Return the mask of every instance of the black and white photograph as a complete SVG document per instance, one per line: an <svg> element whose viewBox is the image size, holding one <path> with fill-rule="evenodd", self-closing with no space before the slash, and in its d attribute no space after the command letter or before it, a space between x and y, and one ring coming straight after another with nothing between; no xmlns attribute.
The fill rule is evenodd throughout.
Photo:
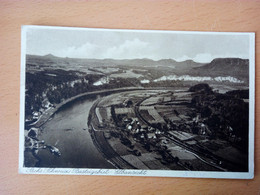
<svg viewBox="0 0 260 195"><path fill-rule="evenodd" d="M242 178L252 178L254 174L254 105L255 61L254 56L255 44L255 33L174 31L152 30L130 30L37 26L22 26L21 71L19 173L29 174L116 175L171 177Z"/></svg>

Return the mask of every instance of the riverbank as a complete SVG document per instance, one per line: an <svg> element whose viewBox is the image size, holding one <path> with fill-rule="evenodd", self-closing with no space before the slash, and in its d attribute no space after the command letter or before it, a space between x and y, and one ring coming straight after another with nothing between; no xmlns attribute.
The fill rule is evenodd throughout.
<svg viewBox="0 0 260 195"><path fill-rule="evenodd" d="M100 120L96 114L96 110L100 105L100 99L93 104L93 105L90 111L90 116L88 121L88 125L90 130L92 139L99 151L103 154L106 159L116 165L117 168L126 169L140 169L144 170L148 169L161 170L170 170L167 166L160 163L160 155L155 152L148 151L144 148L142 144L138 143L131 139L135 144L135 148L129 148L125 141L126 139L125 135L123 135L121 130L118 129L112 125L105 124L105 126L100 125ZM175 170L183 170L184 168L178 165L174 165L170 167ZM127 99L127 93L122 93L124 94L119 95ZM109 122L110 119L103 120ZM112 99L115 97L111 97L111 101ZM144 92L140 92L143 94Z"/></svg>
<svg viewBox="0 0 260 195"><path fill-rule="evenodd" d="M90 92L86 92L70 98L64 101L59 104L57 104L55 108L51 108L46 110L39 118L37 121L31 124L29 124L30 127L34 127L38 128L42 126L44 124L57 112L64 106L67 104L77 100L77 99L92 95L100 95L108 93L108 94L116 92L130 91L133 90L141 90L144 88L130 87L128 88L122 88L105 90L95 91Z"/></svg>
<svg viewBox="0 0 260 195"><path fill-rule="evenodd" d="M98 150L106 160L112 164L115 168L122 169L137 169L119 156L107 141L104 135L104 131L100 130L97 129L97 125L95 121L97 120L95 113L96 106L98 105L99 101L97 100L93 105L90 110L89 115L88 121L89 131L94 144Z"/></svg>
<svg viewBox="0 0 260 195"><path fill-rule="evenodd" d="M140 88L121 88L119 89L105 90L83 93L68 99L59 104L54 108L49 108L42 114L38 120L29 126L31 130L31 128L42 128L44 135L50 131L52 132L50 136L42 135L37 139L44 140L49 143L54 142L51 144L56 145L59 141L59 146L59 150L61 146L62 154L63 154L61 158L69 151L63 149L68 141L61 142L61 137L59 136L55 142L50 140L54 140L49 137L56 137L57 135L56 131L51 130L48 124L57 124L55 117L58 112L62 109L75 103L82 98L82 100L88 99L88 95L92 99L94 104L93 96L95 99L96 97L113 93L124 91L138 90ZM87 130L87 125L80 125L81 121L84 123L87 121L83 119L77 122L78 126L77 128L71 128L67 121L63 122L57 121L60 123L59 127L64 126L63 128L64 132L61 134L70 134L70 135L74 132L73 129ZM32 155L30 151L25 152L26 157L25 158L29 163L34 162L30 164L26 163L28 167L29 166L34 166L38 163L39 159ZM59 162L54 156L47 153L41 150L39 154L44 159L51 159L56 162ZM102 153L96 143L94 143L95 146L102 156ZM108 162L111 166L116 167L109 161L103 156L104 160ZM115 160L118 156L111 151L111 155L113 153ZM97 135L101 140L103 135L104 134L99 134L101 135ZM85 117L89 117L89 113L85 113ZM81 143L85 143L87 141L82 140ZM80 114L81 110L75 113ZM126 168L132 168L134 167L127 166ZM77 132L81 135L82 133L81 131ZM48 125L46 129L44 124ZM76 133L75 136L80 137ZM85 110L82 106L82 111ZM85 137L82 134L81 138ZM67 130L69 126L70 131ZM95 139L91 138L92 142L93 140ZM75 118L73 116L73 121ZM91 133L89 132L89 133L91 137Z"/></svg>

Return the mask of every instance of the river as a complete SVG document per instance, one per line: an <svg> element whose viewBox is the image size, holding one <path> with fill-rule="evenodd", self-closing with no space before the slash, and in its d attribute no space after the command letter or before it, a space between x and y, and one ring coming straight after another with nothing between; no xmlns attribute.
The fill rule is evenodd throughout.
<svg viewBox="0 0 260 195"><path fill-rule="evenodd" d="M51 145L56 147L61 151L61 156L57 156L50 153L49 150L40 149L37 155L41 158L40 167L72 168L114 168L111 164L104 159L102 155L97 149L93 143L92 139L88 130L88 124L87 126L89 112L91 107L96 99L86 99L81 99L65 105L60 111L55 114L53 118L44 124L41 128L41 132L38 137L39 140L44 140L46 145Z"/></svg>

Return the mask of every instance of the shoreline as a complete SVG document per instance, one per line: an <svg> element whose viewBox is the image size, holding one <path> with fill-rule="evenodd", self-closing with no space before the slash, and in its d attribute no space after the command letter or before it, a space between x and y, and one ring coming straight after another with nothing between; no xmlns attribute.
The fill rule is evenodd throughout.
<svg viewBox="0 0 260 195"><path fill-rule="evenodd" d="M33 123L28 125L30 127L34 127L39 128L43 125L57 112L64 106L67 104L77 100L77 99L82 98L86 96L93 95L100 95L105 93L109 93L127 91L137 90L141 90L144 88L130 87L128 88L120 88L104 90L95 91L82 93L78 95L72 97L56 105L56 107L52 109L48 109L40 116L38 120Z"/></svg>
<svg viewBox="0 0 260 195"><path fill-rule="evenodd" d="M120 155L116 153L116 151L111 147L109 143L107 143L106 139L104 136L104 132L95 130L95 128L92 121L96 116L94 111L99 101L97 100L92 106L89 113L88 124L89 128L89 132L91 136L93 142L96 147L100 153L101 153L105 160L106 160L110 163L117 169L137 169L120 157ZM94 113L94 117L92 113Z"/></svg>
<svg viewBox="0 0 260 195"><path fill-rule="evenodd" d="M56 106L55 108L49 108L40 116L38 120L33 123L28 125L29 128L39 128L43 125L50 120L50 118L66 105L75 101L76 101L81 98L86 98L87 96L91 96L95 95L96 96L108 93L109 94L116 92L130 91L135 90L142 90L142 88L130 87L128 88L119 88L115 89L103 90L88 92L82 93L76 96L70 98L64 101L57 105ZM93 134L92 134L90 129L89 128L89 132L92 139L93 143L104 158L104 159L115 167L117 168L113 162L105 157L103 152L100 150L100 146L98 146L97 142L94 141ZM129 166L125 166L129 169L133 169L133 167ZM97 100L93 100L93 104L95 104L95 101ZM36 159L37 159L35 156L33 157ZM90 117L90 115L86 117ZM100 135L99 135L99 136L103 137Z"/></svg>

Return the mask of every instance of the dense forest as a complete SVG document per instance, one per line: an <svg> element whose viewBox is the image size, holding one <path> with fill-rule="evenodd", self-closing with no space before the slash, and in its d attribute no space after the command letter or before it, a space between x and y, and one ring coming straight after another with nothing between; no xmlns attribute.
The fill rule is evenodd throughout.
<svg viewBox="0 0 260 195"><path fill-rule="evenodd" d="M93 90L94 88L93 83L102 77L99 75L85 75L75 71L66 71L59 69L55 70L52 70L33 73L26 72L26 94L25 109L26 115L31 115L33 111L39 111L44 101L48 101L53 104L58 104L63 100L74 96L80 93L85 92L89 90Z"/></svg>
<svg viewBox="0 0 260 195"><path fill-rule="evenodd" d="M201 114L201 117L203 121L209 128L212 132L212 138L226 139L230 141L234 144L242 149L246 150L248 143L248 137L249 119L248 121L249 113L249 106L248 102L243 101L243 99L248 99L249 95L249 90L237 90L228 92L224 94L213 92L212 88L209 87L208 84L199 84L190 88L190 91L195 92L192 98L191 106L196 108L197 112Z"/></svg>

